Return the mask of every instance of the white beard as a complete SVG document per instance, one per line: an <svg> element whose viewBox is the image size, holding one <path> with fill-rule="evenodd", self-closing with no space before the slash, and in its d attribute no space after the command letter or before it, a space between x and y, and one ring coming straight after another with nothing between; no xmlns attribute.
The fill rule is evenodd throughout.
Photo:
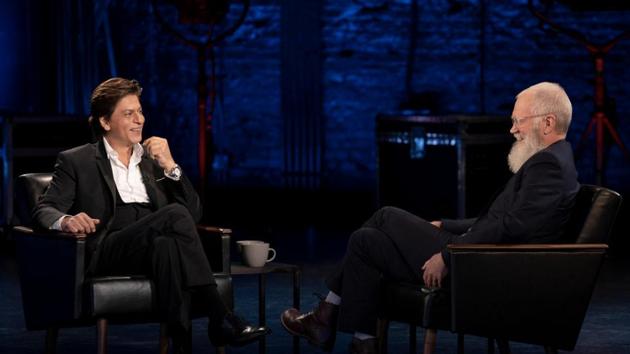
<svg viewBox="0 0 630 354"><path fill-rule="evenodd" d="M524 139L514 142L508 156L508 165L511 172L516 173L528 159L532 157L536 153L544 148L544 147L538 134L538 129L536 128L531 131Z"/></svg>

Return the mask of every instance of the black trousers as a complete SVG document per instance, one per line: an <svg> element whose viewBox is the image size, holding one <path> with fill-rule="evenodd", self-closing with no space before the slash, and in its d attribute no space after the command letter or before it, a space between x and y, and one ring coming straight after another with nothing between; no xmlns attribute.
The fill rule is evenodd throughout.
<svg viewBox="0 0 630 354"><path fill-rule="evenodd" d="M99 256L93 270L94 275L148 275L156 285L158 310L162 320L166 321L173 332L179 330L188 330L190 323L190 312L192 297L202 302L202 308L207 309L210 321L217 323L221 321L227 310L218 293L215 281L196 229L196 225L187 209L179 204L170 204L142 218L119 230L106 235L99 246Z"/></svg>
<svg viewBox="0 0 630 354"><path fill-rule="evenodd" d="M434 254L440 251L448 239L447 232L435 227L428 222L406 211L392 207L386 207L379 210L360 228L351 235L344 258L335 271L327 278L326 283L330 290L341 296L341 300L338 324L340 331L352 333L357 331L375 336L379 301L379 287L382 277L398 281L423 284L421 266Z"/></svg>

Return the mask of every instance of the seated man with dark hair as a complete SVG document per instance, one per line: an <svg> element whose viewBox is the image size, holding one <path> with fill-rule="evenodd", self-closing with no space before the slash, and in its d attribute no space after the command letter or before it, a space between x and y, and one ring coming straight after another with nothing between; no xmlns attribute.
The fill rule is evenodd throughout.
<svg viewBox="0 0 630 354"><path fill-rule="evenodd" d="M377 347L375 339L380 279L384 277L395 280L423 284L429 287L440 287L448 271L449 261L448 244L505 243L539 243L552 242L561 238L579 189L571 146L565 139L571 121L572 109L571 103L565 91L557 84L543 82L525 89L516 98L510 132L516 140L508 156L509 167L514 174L502 191L481 216L475 219L458 220L426 221L401 209L386 207L378 211L359 229L351 235L345 257L335 272L327 279L328 295L312 312L302 314L296 309L288 309L281 314L282 325L292 334L306 337L310 342L328 351L333 349L336 329L354 334L349 353L376 353Z"/></svg>
<svg viewBox="0 0 630 354"><path fill-rule="evenodd" d="M159 137L150 137L141 144L143 127L145 120L139 98L142 90L137 81L114 77L98 85L92 94L90 125L98 141L59 153L52 182L34 210L34 219L40 227L75 233L87 233L87 273L95 275L119 275L144 274L152 278L156 287L158 310L163 320L167 322L178 354L191 350L182 344L190 327L190 296L201 299L208 310L208 334L213 345L242 345L255 341L269 332L267 328L250 326L230 312L223 303L197 233L196 224L202 217L202 207L198 196L191 183L172 157L167 140Z"/></svg>

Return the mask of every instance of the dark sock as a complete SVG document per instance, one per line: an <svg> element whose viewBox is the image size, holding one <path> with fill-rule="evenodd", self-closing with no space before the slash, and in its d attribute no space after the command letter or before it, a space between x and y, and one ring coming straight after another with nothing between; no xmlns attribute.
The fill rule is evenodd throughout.
<svg viewBox="0 0 630 354"><path fill-rule="evenodd" d="M210 285L200 286L194 288L197 297L202 300L201 302L204 307L204 310L208 315L210 327L216 327L220 325L226 315L230 312L225 305L219 293L215 284Z"/></svg>

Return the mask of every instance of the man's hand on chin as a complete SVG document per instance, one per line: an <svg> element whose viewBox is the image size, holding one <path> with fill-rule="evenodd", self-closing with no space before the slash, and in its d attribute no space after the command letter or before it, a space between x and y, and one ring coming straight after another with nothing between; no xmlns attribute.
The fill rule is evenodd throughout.
<svg viewBox="0 0 630 354"><path fill-rule="evenodd" d="M158 163L160 167L166 170L171 170L176 164L171 154L167 139L162 138L153 136L145 140L142 144L149 157L153 159Z"/></svg>
<svg viewBox="0 0 630 354"><path fill-rule="evenodd" d="M426 286L432 288L440 288L442 279L447 275L448 269L445 264L441 254L439 252L435 254L425 262L421 269L423 270L423 279Z"/></svg>

